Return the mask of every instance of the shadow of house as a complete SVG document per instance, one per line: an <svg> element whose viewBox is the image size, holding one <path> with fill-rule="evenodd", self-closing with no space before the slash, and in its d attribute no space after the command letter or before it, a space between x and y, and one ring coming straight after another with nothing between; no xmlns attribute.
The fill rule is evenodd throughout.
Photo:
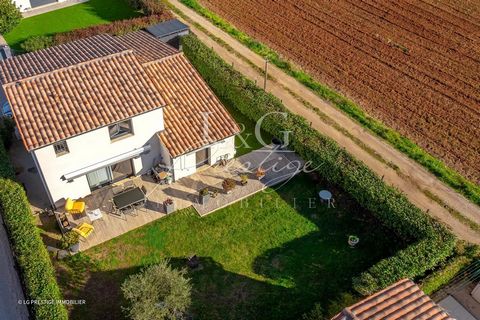
<svg viewBox="0 0 480 320"><path fill-rule="evenodd" d="M200 265L197 269L188 269L186 263L188 259L175 257L170 259L170 264L175 268L187 268L187 276L191 278L192 288L192 303L190 312L194 319L224 320L233 319L271 319L272 310L277 309L280 313L283 306L279 304L265 305L263 302L268 295L268 301L275 301L272 297L285 297L290 289L273 285L225 270L222 265L216 262L211 257L199 257ZM128 276L140 272L142 267L138 267L105 271L101 270L87 258L78 258L72 257L67 264L73 268L75 272L68 272L57 269L59 281L64 289L65 299L85 300L85 304L70 305L70 319L96 319L109 320L126 319L121 307L127 304L121 290L121 285ZM88 273L88 277L84 276Z"/></svg>
<svg viewBox="0 0 480 320"><path fill-rule="evenodd" d="M275 282L284 284L292 289L286 299L301 299L302 305L311 306L303 312L309 311L315 303L339 300L344 293L350 293L352 286L352 275L358 275L382 259L390 256L406 245L387 229L371 214L343 192L312 175L301 174L298 178L302 180L297 184L305 187L300 189L287 186L276 191L283 200L293 205L298 213L308 219L317 226L318 230L286 243L281 246L268 250L256 258L253 264L253 270L258 274ZM338 200L336 208L327 208L325 204L315 201L312 205L312 199L318 199L317 192L322 189L329 189L335 194L343 194ZM351 233L357 235L361 240L358 246L351 248L348 244L348 237ZM294 315L296 310L284 310ZM312 278L312 274L317 275Z"/></svg>

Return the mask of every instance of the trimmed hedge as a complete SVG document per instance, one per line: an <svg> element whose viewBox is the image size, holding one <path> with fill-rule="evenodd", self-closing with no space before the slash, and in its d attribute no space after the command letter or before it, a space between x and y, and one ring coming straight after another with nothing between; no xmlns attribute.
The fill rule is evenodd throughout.
<svg viewBox="0 0 480 320"><path fill-rule="evenodd" d="M450 282L455 276L459 272L470 263L471 263L472 259L468 257L464 256L458 256L448 263L441 269L422 280L421 287L424 292L428 295L430 295L438 290L442 287Z"/></svg>
<svg viewBox="0 0 480 320"><path fill-rule="evenodd" d="M162 2L155 0L129 0L129 2L134 8L142 11L146 16L115 21L105 24L96 25L85 28L59 33L53 35L37 37L37 36L32 37L22 42L21 46L24 51L31 52L48 47L62 44L81 39L104 33L112 35L120 35L146 28L151 25L174 18L171 13Z"/></svg>
<svg viewBox="0 0 480 320"><path fill-rule="evenodd" d="M53 301L55 303L30 304L30 310L36 320L67 320L68 318L65 306L56 302L63 299L56 280L53 266L34 221L29 203L24 190L22 186L13 180L15 175L3 143L3 135L0 144L0 209L20 271L20 275L23 283L26 299L40 301L44 300Z"/></svg>
<svg viewBox="0 0 480 320"><path fill-rule="evenodd" d="M257 87L253 82L245 78L195 37L191 35L183 38L183 48L186 55L224 104L235 108L254 121L258 121L262 116L269 114L262 123L262 129L275 136L282 137L285 131L290 131L290 145L305 161L310 161L312 166L328 181L341 187L355 198L358 203L370 211L389 228L405 241L413 244L398 252L392 257L382 260L354 280L354 289L363 294L369 294L379 290L402 278L411 278L423 275L452 254L457 239L447 229L409 202L407 198L397 190L385 184L380 178L361 162L357 160L331 139L311 128L305 119L292 113L286 109L279 99Z"/></svg>
<svg viewBox="0 0 480 320"><path fill-rule="evenodd" d="M142 29L154 24L171 19L173 17L169 11L166 11L160 14L154 14L147 16L135 18L116 21L111 23L93 26L87 28L79 29L67 32L55 34L52 38L52 45L57 45L92 36L104 33L115 35L121 35Z"/></svg>
<svg viewBox="0 0 480 320"><path fill-rule="evenodd" d="M475 204L480 205L480 186L466 178L427 152L411 140L401 135L401 134L369 116L357 105L334 90L325 85L318 82L305 72L297 68L275 51L236 28L227 21L208 9L204 7L196 0L179 0L184 4L206 18L216 26L229 34L256 53L268 59L275 65L307 87L323 99L328 101L365 127L380 137L384 139L397 149L416 161L423 166L442 181L471 200Z"/></svg>

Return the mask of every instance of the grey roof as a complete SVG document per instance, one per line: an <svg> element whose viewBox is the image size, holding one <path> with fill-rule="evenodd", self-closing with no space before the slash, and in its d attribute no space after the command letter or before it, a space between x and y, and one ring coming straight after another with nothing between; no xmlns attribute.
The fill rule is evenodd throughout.
<svg viewBox="0 0 480 320"><path fill-rule="evenodd" d="M176 19L172 19L146 28L147 31L156 37L163 37L184 31L189 30L189 27L183 23Z"/></svg>
<svg viewBox="0 0 480 320"><path fill-rule="evenodd" d="M0 45L0 61L2 60L6 60L6 59L11 57L12 56L11 51L9 47L5 45Z"/></svg>

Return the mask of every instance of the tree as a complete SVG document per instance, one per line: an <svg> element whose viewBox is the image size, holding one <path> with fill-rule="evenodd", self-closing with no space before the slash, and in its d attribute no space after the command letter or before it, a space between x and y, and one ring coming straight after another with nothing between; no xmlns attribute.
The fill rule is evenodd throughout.
<svg viewBox="0 0 480 320"><path fill-rule="evenodd" d="M191 286L190 279L185 277L186 269L179 270L173 269L169 266L169 260L164 260L158 264L145 268L138 274L133 275L126 279L121 288L125 297L129 301L129 306L124 308L129 318L136 320L173 320L182 319L191 304Z"/></svg>
<svg viewBox="0 0 480 320"><path fill-rule="evenodd" d="M22 17L20 12L14 3L10 0L0 0L0 34L4 34L10 31L16 26L17 26L20 21Z"/></svg>
<svg viewBox="0 0 480 320"><path fill-rule="evenodd" d="M323 310L320 304L316 303L311 311L307 313L302 316L302 320L328 320L328 318L324 316Z"/></svg>

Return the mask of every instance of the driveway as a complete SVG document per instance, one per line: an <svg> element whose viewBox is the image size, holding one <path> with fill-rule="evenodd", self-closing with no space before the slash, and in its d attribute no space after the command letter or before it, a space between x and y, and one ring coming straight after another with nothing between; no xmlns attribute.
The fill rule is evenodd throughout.
<svg viewBox="0 0 480 320"><path fill-rule="evenodd" d="M3 224L3 220L0 215L0 289L0 320L22 320L30 319L26 305L22 304L18 304L18 300L25 300L23 291L18 274L14 266L14 261L12 253L5 228Z"/></svg>
<svg viewBox="0 0 480 320"><path fill-rule="evenodd" d="M330 105L296 80L274 66L269 65L269 75L272 79L268 81L267 90L280 99L289 110L307 119L311 126L323 134L333 139L355 157L363 162L373 171L384 178L384 181L400 190L417 206L450 227L459 238L473 243L480 244L480 235L466 224L454 217L444 205L433 200L427 194L433 194L450 207L477 223L480 223L480 208L450 188L420 165L381 139L372 134L335 107ZM200 40L210 47L221 57L249 79L263 83L263 74L258 72L264 68L265 60L240 43L189 8L183 5L177 0L168 0L172 5L186 16L188 20L178 18L187 23ZM202 30L196 27L195 23L202 25ZM391 163L395 165L396 169L386 164ZM319 116L318 112L322 113L323 117ZM310 106L305 105L306 101Z"/></svg>

